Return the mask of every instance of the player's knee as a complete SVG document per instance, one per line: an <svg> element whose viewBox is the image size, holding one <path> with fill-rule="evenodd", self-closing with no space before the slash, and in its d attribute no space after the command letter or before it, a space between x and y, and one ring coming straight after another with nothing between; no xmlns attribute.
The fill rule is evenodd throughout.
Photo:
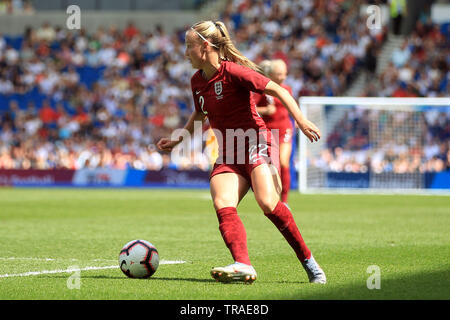
<svg viewBox="0 0 450 320"><path fill-rule="evenodd" d="M269 213L273 211L279 201L279 197L277 193L276 195L272 195L265 197L261 197L256 199L259 206L262 210L265 213Z"/></svg>
<svg viewBox="0 0 450 320"><path fill-rule="evenodd" d="M216 211L226 207L236 207L237 205L236 201L235 200L225 196L215 196L213 200L213 204Z"/></svg>

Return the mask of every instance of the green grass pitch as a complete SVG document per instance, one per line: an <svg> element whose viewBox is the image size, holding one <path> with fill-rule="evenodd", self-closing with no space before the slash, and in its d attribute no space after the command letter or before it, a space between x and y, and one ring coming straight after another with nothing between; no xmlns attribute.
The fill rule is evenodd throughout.
<svg viewBox="0 0 450 320"><path fill-rule="evenodd" d="M203 300L264 299L268 300L311 299L450 299L450 197L439 196L323 195L301 195L294 191L290 195L290 205L303 237L327 275L328 285L309 285L306 275L291 248L257 206L250 192L240 205L238 211L246 227L250 257L258 275L257 281L250 286L240 283L224 284L215 282L209 275L210 267L231 264L231 257L220 236L215 212L207 190L102 189L14 189L2 188L0 192L0 299L144 299L173 300L184 299ZM69 289L67 285L71 273L64 272L69 266L86 267L112 267L118 265L118 254L124 244L133 239L146 239L156 246L162 260L184 260L185 264L163 264L150 279L127 279L118 268L80 271L81 280L79 289ZM367 272L368 266L377 265L380 271L380 288L369 290L366 282L372 274ZM43 273L44 269L56 273Z"/></svg>

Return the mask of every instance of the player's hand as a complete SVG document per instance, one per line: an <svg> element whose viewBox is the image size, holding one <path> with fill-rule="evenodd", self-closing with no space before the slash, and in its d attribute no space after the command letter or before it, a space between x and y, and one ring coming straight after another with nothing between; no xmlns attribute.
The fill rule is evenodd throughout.
<svg viewBox="0 0 450 320"><path fill-rule="evenodd" d="M316 125L310 121L306 119L304 119L301 123L297 123L300 129L308 138L311 142L317 141L321 138L321 134L320 131Z"/></svg>
<svg viewBox="0 0 450 320"><path fill-rule="evenodd" d="M184 137L180 136L179 140L171 140L168 138L164 138L160 139L156 145L159 150L164 151L168 151L168 152L172 151L172 149L184 139L182 138Z"/></svg>

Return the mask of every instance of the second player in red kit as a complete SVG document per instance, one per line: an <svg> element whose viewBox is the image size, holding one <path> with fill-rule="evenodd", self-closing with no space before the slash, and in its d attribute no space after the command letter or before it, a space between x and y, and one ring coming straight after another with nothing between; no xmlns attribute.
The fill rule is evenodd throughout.
<svg viewBox="0 0 450 320"><path fill-rule="evenodd" d="M290 187L290 159L292 151L293 126L288 111L283 104L278 98L263 94L256 93L254 96L258 112L262 117L266 124L268 130L278 130L279 134L279 144L280 166L281 180L282 186L281 201L287 205L288 200L288 195ZM292 95L292 89L284 83L287 75L287 66L283 60L280 59L276 60L265 60L260 65L263 71L270 79L284 88Z"/></svg>

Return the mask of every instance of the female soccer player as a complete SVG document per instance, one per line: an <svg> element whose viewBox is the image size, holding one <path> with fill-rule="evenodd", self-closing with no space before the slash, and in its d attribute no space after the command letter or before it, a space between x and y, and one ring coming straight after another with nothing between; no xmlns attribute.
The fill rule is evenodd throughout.
<svg viewBox="0 0 450 320"><path fill-rule="evenodd" d="M253 189L256 201L267 217L274 223L293 249L306 271L310 282L326 283L326 276L313 257L302 237L290 211L279 199L280 186L276 157L271 162L271 154L276 152L276 146L272 144L272 138L263 121L256 111L256 106L251 96L250 91L272 95L280 99L293 116L302 132L313 142L321 138L317 127L303 116L294 99L286 90L256 71L258 67L236 49L223 22L202 21L195 24L186 33L186 57L197 71L191 80L195 109L184 127L191 135L194 131L194 121L204 121L206 116L215 133L219 146L219 156L210 174L210 189L219 224L219 230L235 262L225 267L216 267L211 270L212 277L221 282L236 281L252 282L256 280L257 274L250 261L247 248L246 231L236 208L249 189ZM170 151L184 139L181 137L163 138L156 144L161 151ZM235 140L242 140L242 136L249 138L243 143L234 144ZM231 137L223 141L229 132L235 132Z"/></svg>
<svg viewBox="0 0 450 320"><path fill-rule="evenodd" d="M292 151L292 142L293 130L288 111L279 99L263 94L255 94L254 97L258 112L262 117L265 122L268 129L279 129L279 148L280 160L281 182L282 187L281 196L281 201L287 205L288 195L290 187L290 171L289 164ZM285 62L280 59L275 60L264 60L260 65L263 72L273 81L288 91L292 96L292 89L284 83L287 75L287 68Z"/></svg>

